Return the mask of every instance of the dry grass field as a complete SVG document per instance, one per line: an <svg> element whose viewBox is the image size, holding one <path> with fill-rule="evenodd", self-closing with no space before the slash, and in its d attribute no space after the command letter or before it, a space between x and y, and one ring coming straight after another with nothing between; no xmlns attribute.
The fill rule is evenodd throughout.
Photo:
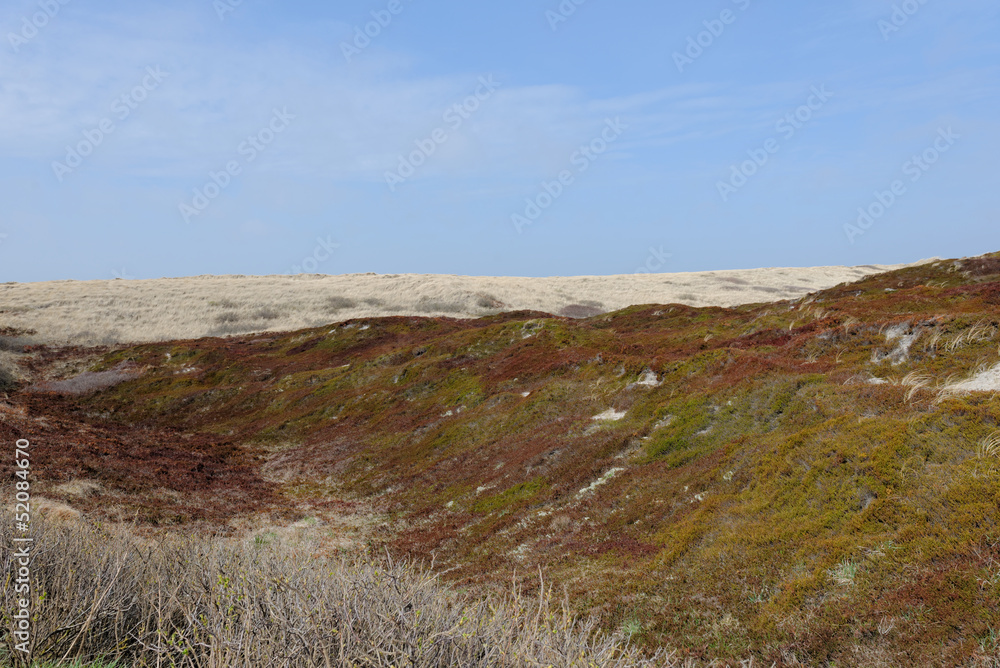
<svg viewBox="0 0 1000 668"><path fill-rule="evenodd" d="M684 273L539 278L450 276L444 275L384 275L210 276L154 280L66 281L0 284L0 327L36 332L38 342L84 345L161 341L273 331L289 331L357 318L398 315L409 316L472 318L503 312L529 310L577 318L618 310L632 305L681 303L691 306L730 306L790 299L899 267L871 265L856 267L780 268Z"/></svg>
<svg viewBox="0 0 1000 668"><path fill-rule="evenodd" d="M663 652L648 658L628 644L628 635L600 633L592 620L580 620L549 594L531 599L514 590L509 597L471 599L441 585L435 575L412 564L374 557L315 558L308 541L279 545L268 540L232 541L173 537L142 540L126 529L36 520L32 536L48 553L34 562L34 586L48 594L34 605L32 657L42 665L207 668L266 666L281 668L348 666L371 667L411 666L415 668L499 666L515 668L544 665L633 668L682 666ZM0 528L4 572L16 571L14 531L7 524ZM4 613L2 637L18 604L12 586L0 589ZM0 644L0 665L25 664L5 641Z"/></svg>

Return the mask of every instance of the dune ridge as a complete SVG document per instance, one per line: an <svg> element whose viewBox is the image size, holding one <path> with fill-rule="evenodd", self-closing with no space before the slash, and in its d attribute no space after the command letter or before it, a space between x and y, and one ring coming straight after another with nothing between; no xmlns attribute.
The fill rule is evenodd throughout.
<svg viewBox="0 0 1000 668"><path fill-rule="evenodd" d="M357 318L388 316L413 316L473 318L509 311L530 310L577 318L588 317L634 305L679 303L694 306L731 306L798 298L808 293L910 265L868 265L853 267L776 268L659 274L533 278L403 274L377 275L206 276L141 280L63 281L0 284L0 318L3 326L21 331L34 331L39 343L93 345L147 342L275 331L289 331Z"/></svg>

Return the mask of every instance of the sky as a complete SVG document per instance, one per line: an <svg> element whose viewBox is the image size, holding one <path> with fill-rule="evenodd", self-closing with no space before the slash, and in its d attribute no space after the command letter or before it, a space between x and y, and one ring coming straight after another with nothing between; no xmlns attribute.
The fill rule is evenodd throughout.
<svg viewBox="0 0 1000 668"><path fill-rule="evenodd" d="M1000 6L993 0L842 0L833 4L784 0L712 0L696 3L631 0L509 0L493 3L450 0L143 0L7 0L0 8L0 282L150 278L212 274L375 273L554 276L908 262L930 257L963 257L1000 250L1000 168Z"/></svg>

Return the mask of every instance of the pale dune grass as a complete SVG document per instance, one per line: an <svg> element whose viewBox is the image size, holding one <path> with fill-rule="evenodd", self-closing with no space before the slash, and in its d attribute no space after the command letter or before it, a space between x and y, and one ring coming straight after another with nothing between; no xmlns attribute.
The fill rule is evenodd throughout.
<svg viewBox="0 0 1000 668"><path fill-rule="evenodd" d="M973 392L986 392L993 393L1000 392L1000 364L978 370L972 377L964 381L955 383L948 385L945 389L947 394L959 394Z"/></svg>
<svg viewBox="0 0 1000 668"><path fill-rule="evenodd" d="M687 273L535 278L428 275L383 275L211 276L152 280L66 281L0 284L0 327L36 331L35 335L16 342L92 345L173 340L272 331L288 331L359 318L396 315L471 318L507 311L532 310L571 317L587 317L635 305L681 303L696 306L729 306L794 298L899 266L868 266L856 267L778 268Z"/></svg>
<svg viewBox="0 0 1000 668"><path fill-rule="evenodd" d="M33 589L32 659L43 664L102 661L132 667L218 668L369 667L587 666L604 668L678 665L669 656L645 657L628 646L624 636L613 637L599 632L592 621L574 619L567 607L549 594L534 599L513 591L507 598L462 596L442 584L428 570L384 557L317 558L306 549L286 550L259 542L201 538L141 540L126 529L36 520L31 533L35 540L30 578ZM14 588L9 580L0 592L0 664L20 659L12 646L11 625L16 604ZM0 524L0 573L17 572L11 522Z"/></svg>

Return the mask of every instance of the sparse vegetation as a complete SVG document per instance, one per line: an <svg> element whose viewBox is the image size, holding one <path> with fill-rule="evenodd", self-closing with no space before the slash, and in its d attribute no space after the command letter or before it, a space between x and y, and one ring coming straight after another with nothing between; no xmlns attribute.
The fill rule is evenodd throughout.
<svg viewBox="0 0 1000 668"><path fill-rule="evenodd" d="M476 297L476 306L483 310L492 311L501 311L506 305L502 301L491 295L485 294L478 294Z"/></svg>
<svg viewBox="0 0 1000 668"><path fill-rule="evenodd" d="M13 390L17 385L16 379L12 371L10 370L0 360L0 392L7 392Z"/></svg>
<svg viewBox="0 0 1000 668"><path fill-rule="evenodd" d="M837 584L843 586L849 586L853 585L858 571L858 567L856 563L850 561L845 559L830 571L830 575Z"/></svg>
<svg viewBox="0 0 1000 668"><path fill-rule="evenodd" d="M355 300L339 296L332 296L327 299L327 304L331 312L335 312L356 307L357 303Z"/></svg>
<svg viewBox="0 0 1000 668"><path fill-rule="evenodd" d="M92 372L85 372L68 379L57 381L45 381L36 385L32 389L37 392L50 392L60 394L81 395L110 388L135 378L140 374L138 370L123 363L111 370Z"/></svg>
<svg viewBox="0 0 1000 668"><path fill-rule="evenodd" d="M25 346L30 344L30 340L26 338L18 336L10 336L0 335L0 351L7 352L13 352L18 353L22 352Z"/></svg>
<svg viewBox="0 0 1000 668"><path fill-rule="evenodd" d="M464 303L457 301L451 302L430 298L422 298L416 302L414 308L419 312L424 314L433 313L458 314L463 314L469 309Z"/></svg>
<svg viewBox="0 0 1000 668"><path fill-rule="evenodd" d="M579 622L546 592L537 600L515 593L503 599L473 600L441 585L435 576L408 563L369 557L353 559L315 559L304 544L291 551L267 544L193 538L139 539L120 528L36 522L32 528L38 553L32 563L32 660L54 666L127 666L137 668L167 665L179 668L364 667L581 666L616 666L673 665L667 658L647 661L621 639L600 634L592 622ZM12 613L17 608L13 586L5 586L0 594L0 640L10 666L24 665L11 637ZM13 535L6 522L0 530L0 567L8 574L15 572Z"/></svg>
<svg viewBox="0 0 1000 668"><path fill-rule="evenodd" d="M18 385L19 374L17 370L18 361L22 356L26 347L35 342L32 336L37 332L21 330L9 327L0 326L0 393L5 393L14 390Z"/></svg>
<svg viewBox="0 0 1000 668"><path fill-rule="evenodd" d="M565 317L580 319L588 318L603 314L607 311L601 302L593 301L584 301L586 302L575 304L570 304L560 309L558 314Z"/></svg>
<svg viewBox="0 0 1000 668"><path fill-rule="evenodd" d="M649 650L676 647L695 664L735 665L751 656L758 665L987 666L1000 603L1000 463L996 451L1000 401L987 375L969 392L955 383L1000 362L992 318L1000 299L999 256L912 267L786 302L704 310L676 304L637 307L580 320L525 313L498 314L477 320L367 317L286 334L147 344L102 353L88 371L102 373L127 362L145 371L134 379L87 395L16 395L17 409L0 414L0 439L34 431L54 446L37 452L38 492L96 518L121 518L137 511L142 526L234 534L249 526L248 544L275 549L286 528L318 519L311 532L349 524L338 519L378 515L356 543L425 561L471 595L504 593L515 580L526 594L537 595L538 572L559 591L565 588L573 611ZM79 352L45 349L34 352L33 370L58 375Z"/></svg>

